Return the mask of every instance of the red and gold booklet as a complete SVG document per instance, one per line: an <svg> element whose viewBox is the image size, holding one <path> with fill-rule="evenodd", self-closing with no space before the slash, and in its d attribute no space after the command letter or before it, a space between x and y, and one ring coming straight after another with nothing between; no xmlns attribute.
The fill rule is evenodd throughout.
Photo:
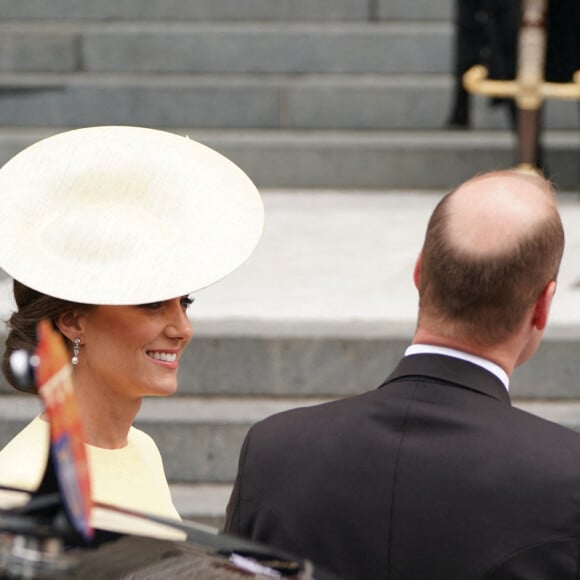
<svg viewBox="0 0 580 580"><path fill-rule="evenodd" d="M55 331L49 321L43 320L38 325L38 345L36 350L35 371L38 390L44 405L50 423L51 457L66 511L72 525L86 540L91 539L94 532L90 524L90 518L92 506L90 479L84 441L83 428L72 384L70 356L59 333Z"/></svg>

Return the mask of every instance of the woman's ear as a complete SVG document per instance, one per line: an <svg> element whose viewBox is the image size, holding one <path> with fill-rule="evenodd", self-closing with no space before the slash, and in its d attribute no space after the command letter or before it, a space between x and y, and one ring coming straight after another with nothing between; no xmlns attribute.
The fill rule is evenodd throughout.
<svg viewBox="0 0 580 580"><path fill-rule="evenodd" d="M70 310L59 315L55 321L56 326L63 335L72 342L83 333L82 317L80 312L76 310Z"/></svg>

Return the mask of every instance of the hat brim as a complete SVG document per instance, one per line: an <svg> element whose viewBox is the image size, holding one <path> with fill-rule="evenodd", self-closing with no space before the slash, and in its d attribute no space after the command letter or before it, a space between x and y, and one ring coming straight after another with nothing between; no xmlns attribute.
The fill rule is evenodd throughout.
<svg viewBox="0 0 580 580"><path fill-rule="evenodd" d="M9 275L32 288L58 298L90 304L141 304L177 297L203 288L224 277L246 260L260 240L264 218L263 205L256 187L245 173L227 158L200 143L168 132L138 127L108 126L72 130L45 139L20 152L0 169L0 192L3 210L0 214L0 265Z"/></svg>

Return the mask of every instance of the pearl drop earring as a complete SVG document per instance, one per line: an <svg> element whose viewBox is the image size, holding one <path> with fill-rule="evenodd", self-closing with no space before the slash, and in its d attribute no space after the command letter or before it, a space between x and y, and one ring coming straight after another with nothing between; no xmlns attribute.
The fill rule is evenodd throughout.
<svg viewBox="0 0 580 580"><path fill-rule="evenodd" d="M78 337L74 339L73 352L73 356L71 360L72 365L77 365L79 361L78 354L79 356L80 348L80 337L79 339Z"/></svg>

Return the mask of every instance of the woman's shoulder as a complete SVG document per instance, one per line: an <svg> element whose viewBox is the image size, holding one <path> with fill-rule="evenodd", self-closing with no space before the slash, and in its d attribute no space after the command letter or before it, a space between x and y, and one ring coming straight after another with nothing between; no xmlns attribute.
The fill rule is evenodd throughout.
<svg viewBox="0 0 580 580"><path fill-rule="evenodd" d="M157 460L161 461L161 454L153 438L147 433L138 428L132 426L129 431L128 436L128 446L137 450L140 454L145 455L150 458L154 458Z"/></svg>
<svg viewBox="0 0 580 580"><path fill-rule="evenodd" d="M4 485L29 490L35 489L40 482L47 462L49 451L49 424L38 417L36 417L18 433L0 452L0 483Z"/></svg>
<svg viewBox="0 0 580 580"><path fill-rule="evenodd" d="M149 434L134 426L131 426L128 435L128 442L130 445L145 446L150 446L157 449L157 447L153 438Z"/></svg>
<svg viewBox="0 0 580 580"><path fill-rule="evenodd" d="M3 462L8 458L16 457L20 459L18 463L31 463L31 453L35 458L39 455L43 455L47 459L49 450L49 423L37 416L12 438L0 452L0 458ZM28 454L23 457L22 453ZM26 461L22 460L26 457Z"/></svg>

